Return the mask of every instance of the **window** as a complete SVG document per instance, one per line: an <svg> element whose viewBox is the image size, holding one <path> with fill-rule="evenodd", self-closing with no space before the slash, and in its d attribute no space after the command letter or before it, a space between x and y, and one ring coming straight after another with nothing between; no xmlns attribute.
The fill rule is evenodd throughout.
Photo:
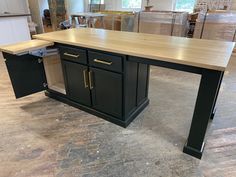
<svg viewBox="0 0 236 177"><path fill-rule="evenodd" d="M141 8L142 0L122 0L122 8L128 8L126 9L133 8Z"/></svg>
<svg viewBox="0 0 236 177"><path fill-rule="evenodd" d="M180 11L185 11L192 12L194 7L195 3L196 0L176 0L176 3L175 10Z"/></svg>
<svg viewBox="0 0 236 177"><path fill-rule="evenodd" d="M90 4L104 4L104 0L90 0Z"/></svg>

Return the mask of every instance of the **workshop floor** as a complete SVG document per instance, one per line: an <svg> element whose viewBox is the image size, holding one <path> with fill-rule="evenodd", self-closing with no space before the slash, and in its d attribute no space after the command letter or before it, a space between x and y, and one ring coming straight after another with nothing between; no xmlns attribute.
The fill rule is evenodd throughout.
<svg viewBox="0 0 236 177"><path fill-rule="evenodd" d="M200 78L198 75L181 72L152 66L151 72L149 98L150 96L150 105L125 129L72 107L49 98L45 97L43 92L26 97L22 99L16 100L13 93L11 85L3 60L0 60L0 177L71 177L75 176L82 177L194 177L202 176L207 177L236 177L236 171L236 57L233 57L225 75L218 101L218 109L214 120L210 124L206 140L205 152L201 161L182 153L183 146L188 135Z"/></svg>

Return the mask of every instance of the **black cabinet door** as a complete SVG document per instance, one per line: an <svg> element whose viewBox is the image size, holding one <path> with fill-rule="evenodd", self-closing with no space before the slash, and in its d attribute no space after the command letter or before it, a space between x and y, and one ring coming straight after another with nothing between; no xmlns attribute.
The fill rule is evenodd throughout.
<svg viewBox="0 0 236 177"><path fill-rule="evenodd" d="M62 62L64 70L65 79L66 83L66 87L67 95L70 99L79 103L87 106L91 106L91 99L89 86L88 73L88 67L80 64L67 61L63 60Z"/></svg>
<svg viewBox="0 0 236 177"><path fill-rule="evenodd" d="M120 74L115 73L94 68L93 69L91 66L89 75L90 75L91 86L90 86L92 94L93 108L104 113L114 116L120 119L122 119L122 75Z"/></svg>
<svg viewBox="0 0 236 177"><path fill-rule="evenodd" d="M3 53L4 57L6 60L6 64L7 68L11 81L16 98L20 98L34 93L42 91L46 89L46 80L44 68L42 60L38 57L31 55L28 54L20 56L13 55L11 54Z"/></svg>

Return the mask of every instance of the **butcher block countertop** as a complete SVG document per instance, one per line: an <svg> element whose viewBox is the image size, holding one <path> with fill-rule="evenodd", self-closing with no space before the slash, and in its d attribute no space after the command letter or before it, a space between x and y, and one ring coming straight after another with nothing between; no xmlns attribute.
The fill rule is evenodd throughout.
<svg viewBox="0 0 236 177"><path fill-rule="evenodd" d="M229 42L214 41L201 39L193 39L178 37L165 36L148 34L128 32L113 31L100 29L84 28L80 29L71 29L60 31L41 34L32 36L35 38L42 41L35 42L27 44L30 48L34 48L34 43L42 43L42 46L48 45L52 45L54 42L93 49L139 57L155 60L163 61L208 69L223 71L226 69L233 51L235 43ZM15 54L23 50L20 48L26 49L26 45L17 44L12 48L17 48L10 53ZM0 47L0 49L7 52L11 45L6 48ZM39 48L41 46L37 44L35 48Z"/></svg>
<svg viewBox="0 0 236 177"><path fill-rule="evenodd" d="M49 41L41 40L29 40L31 41L26 41L14 44L7 45L1 46L0 47L0 51L12 54L16 54L15 55L30 51L39 49L54 45L54 43Z"/></svg>
<svg viewBox="0 0 236 177"><path fill-rule="evenodd" d="M36 35L35 34L34 38L54 42L66 44L111 52L128 55L141 57L150 59L155 60L166 61L174 63L181 64L209 69L219 70L224 71L226 68L230 59L235 43L231 42L212 41L208 40L198 39L193 39L178 37L165 36L148 34L127 32L113 31L106 30L100 29L84 28L82 29L72 29Z"/></svg>

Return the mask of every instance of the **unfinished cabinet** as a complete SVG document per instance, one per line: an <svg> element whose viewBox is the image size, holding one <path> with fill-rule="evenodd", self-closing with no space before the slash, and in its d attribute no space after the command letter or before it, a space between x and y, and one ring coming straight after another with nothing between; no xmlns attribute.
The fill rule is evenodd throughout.
<svg viewBox="0 0 236 177"><path fill-rule="evenodd" d="M55 55L47 56L43 57L43 61L46 77L47 81L47 85L49 89L59 92L63 94L66 94L65 88L65 84L63 76L62 67L60 56L59 54L53 54Z"/></svg>

